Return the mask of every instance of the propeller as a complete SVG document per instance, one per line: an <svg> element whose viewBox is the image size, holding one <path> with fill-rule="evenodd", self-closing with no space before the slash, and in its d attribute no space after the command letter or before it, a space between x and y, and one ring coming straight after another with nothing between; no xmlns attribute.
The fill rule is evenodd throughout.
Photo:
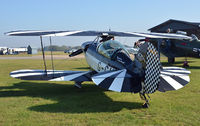
<svg viewBox="0 0 200 126"><path fill-rule="evenodd" d="M76 51L71 53L69 56L70 57L72 57L80 54L87 51L87 50L90 45L90 44L94 43L92 42L88 41L90 42L85 42L81 45L81 49L76 50Z"/></svg>
<svg viewBox="0 0 200 126"><path fill-rule="evenodd" d="M71 53L69 56L70 57L72 57L80 54L84 52L83 51L82 49L80 49L76 50L76 51Z"/></svg>

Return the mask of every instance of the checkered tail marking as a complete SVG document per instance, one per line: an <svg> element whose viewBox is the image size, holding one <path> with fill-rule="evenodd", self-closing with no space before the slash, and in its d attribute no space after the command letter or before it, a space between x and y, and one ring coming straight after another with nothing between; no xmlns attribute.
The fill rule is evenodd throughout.
<svg viewBox="0 0 200 126"><path fill-rule="evenodd" d="M146 63L145 61L146 67L145 72L144 89L144 93L150 94L148 93L153 93L157 90L159 82L160 82L160 62L158 53L156 49L152 44L148 42L147 44L148 44L146 55Z"/></svg>

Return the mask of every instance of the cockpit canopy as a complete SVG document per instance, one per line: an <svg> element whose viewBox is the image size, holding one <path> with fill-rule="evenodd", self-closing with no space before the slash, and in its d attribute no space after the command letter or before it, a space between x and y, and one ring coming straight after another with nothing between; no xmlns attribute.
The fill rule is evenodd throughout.
<svg viewBox="0 0 200 126"><path fill-rule="evenodd" d="M100 43L97 49L98 53L99 53L104 56L108 58L112 58L113 54L114 56L115 51L118 51L116 50L121 49L126 55L130 57L128 52L125 48L120 42L113 40L107 40L109 41L102 42Z"/></svg>

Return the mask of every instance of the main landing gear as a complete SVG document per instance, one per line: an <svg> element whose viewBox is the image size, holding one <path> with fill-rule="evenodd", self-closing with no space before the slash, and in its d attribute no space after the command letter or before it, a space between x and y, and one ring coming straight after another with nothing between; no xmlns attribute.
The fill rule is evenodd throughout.
<svg viewBox="0 0 200 126"><path fill-rule="evenodd" d="M148 97L150 99L149 95L147 93L145 96L145 93L139 93L142 100L145 100L144 104L141 106L144 108L149 108L150 104L149 103ZM146 96L147 94L148 98Z"/></svg>
<svg viewBox="0 0 200 126"><path fill-rule="evenodd" d="M75 82L75 86L80 89L81 87L82 89L82 84L81 83L83 82Z"/></svg>

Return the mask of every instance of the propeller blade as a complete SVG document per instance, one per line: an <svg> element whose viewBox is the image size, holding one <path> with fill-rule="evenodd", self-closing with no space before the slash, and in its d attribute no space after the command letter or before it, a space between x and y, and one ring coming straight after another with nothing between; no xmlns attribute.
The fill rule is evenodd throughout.
<svg viewBox="0 0 200 126"><path fill-rule="evenodd" d="M72 57L80 54L84 52L83 51L82 49L78 49L77 51L73 52L68 56L71 57Z"/></svg>

